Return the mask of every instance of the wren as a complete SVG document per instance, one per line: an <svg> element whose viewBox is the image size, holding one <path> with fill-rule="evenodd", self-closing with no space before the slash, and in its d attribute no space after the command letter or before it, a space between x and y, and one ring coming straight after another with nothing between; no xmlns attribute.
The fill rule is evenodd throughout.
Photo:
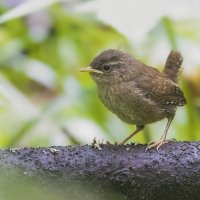
<svg viewBox="0 0 200 200"><path fill-rule="evenodd" d="M163 72L161 72L154 68L147 65L132 57L128 54L118 50L112 49L104 51L94 58L89 67L80 69L81 72L89 72L97 85L99 98L108 109L119 117L123 121L129 124L135 124L137 129L122 142L119 144L124 144L132 137L144 128L145 125L151 123L167 118L168 120L165 130L160 140L149 143L149 144L146 150L156 147L158 149L164 144L168 142L166 138L168 130L175 115L178 106L182 106L186 104L186 100L183 93L177 83L177 79L183 60L183 58L179 52L175 51L171 51L167 59Z"/></svg>

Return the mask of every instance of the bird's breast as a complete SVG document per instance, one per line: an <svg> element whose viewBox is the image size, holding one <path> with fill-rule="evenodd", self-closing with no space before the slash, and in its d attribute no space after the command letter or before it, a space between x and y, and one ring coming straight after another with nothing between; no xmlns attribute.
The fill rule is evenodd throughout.
<svg viewBox="0 0 200 200"><path fill-rule="evenodd" d="M154 122L162 119L166 117L165 112L164 110L158 108L158 107L155 102L145 98L143 92L137 88L133 81L128 83L128 85L126 81L122 83L110 85L102 86L98 88L98 93L99 97L104 104L110 111L114 113L123 121L130 124L144 125L145 124Z"/></svg>

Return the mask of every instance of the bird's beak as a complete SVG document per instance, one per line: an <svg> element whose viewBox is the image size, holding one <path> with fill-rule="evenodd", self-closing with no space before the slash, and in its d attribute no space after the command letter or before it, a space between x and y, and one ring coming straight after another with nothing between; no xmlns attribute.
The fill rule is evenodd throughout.
<svg viewBox="0 0 200 200"><path fill-rule="evenodd" d="M92 72L96 73L103 74L103 72L92 68L93 67L88 66L90 67L82 68L78 71L83 72Z"/></svg>

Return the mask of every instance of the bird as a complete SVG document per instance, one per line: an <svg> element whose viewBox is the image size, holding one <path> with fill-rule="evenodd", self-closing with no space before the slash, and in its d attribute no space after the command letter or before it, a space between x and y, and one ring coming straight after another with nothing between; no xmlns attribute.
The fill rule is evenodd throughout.
<svg viewBox="0 0 200 200"><path fill-rule="evenodd" d="M94 58L88 67L79 69L82 72L89 72L96 83L98 95L103 104L113 113L117 115L123 122L136 125L136 130L121 142L118 144L124 144L131 138L139 132L144 129L145 125L153 123L161 120L167 117L167 124L161 138L157 141L153 141L149 143L146 149L147 150L154 148L159 149L164 144L170 142L167 139L167 133L172 121L173 121L177 108L177 107L186 105L186 99L183 92L177 84L177 78L179 74L183 60L181 53L177 51L171 51L167 59L162 72L157 69L147 65L125 52L115 49L106 49Z"/></svg>

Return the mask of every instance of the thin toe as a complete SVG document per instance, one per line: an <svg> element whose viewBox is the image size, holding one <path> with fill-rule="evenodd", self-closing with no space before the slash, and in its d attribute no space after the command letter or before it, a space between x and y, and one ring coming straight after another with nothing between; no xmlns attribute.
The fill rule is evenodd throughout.
<svg viewBox="0 0 200 200"><path fill-rule="evenodd" d="M145 151L149 150L156 147L157 151L158 151L160 147L164 144L168 143L168 140L164 140L162 139L156 142L153 142L149 143Z"/></svg>
<svg viewBox="0 0 200 200"><path fill-rule="evenodd" d="M149 144L148 145L145 151L147 151L157 146L158 144L158 142L152 142Z"/></svg>

